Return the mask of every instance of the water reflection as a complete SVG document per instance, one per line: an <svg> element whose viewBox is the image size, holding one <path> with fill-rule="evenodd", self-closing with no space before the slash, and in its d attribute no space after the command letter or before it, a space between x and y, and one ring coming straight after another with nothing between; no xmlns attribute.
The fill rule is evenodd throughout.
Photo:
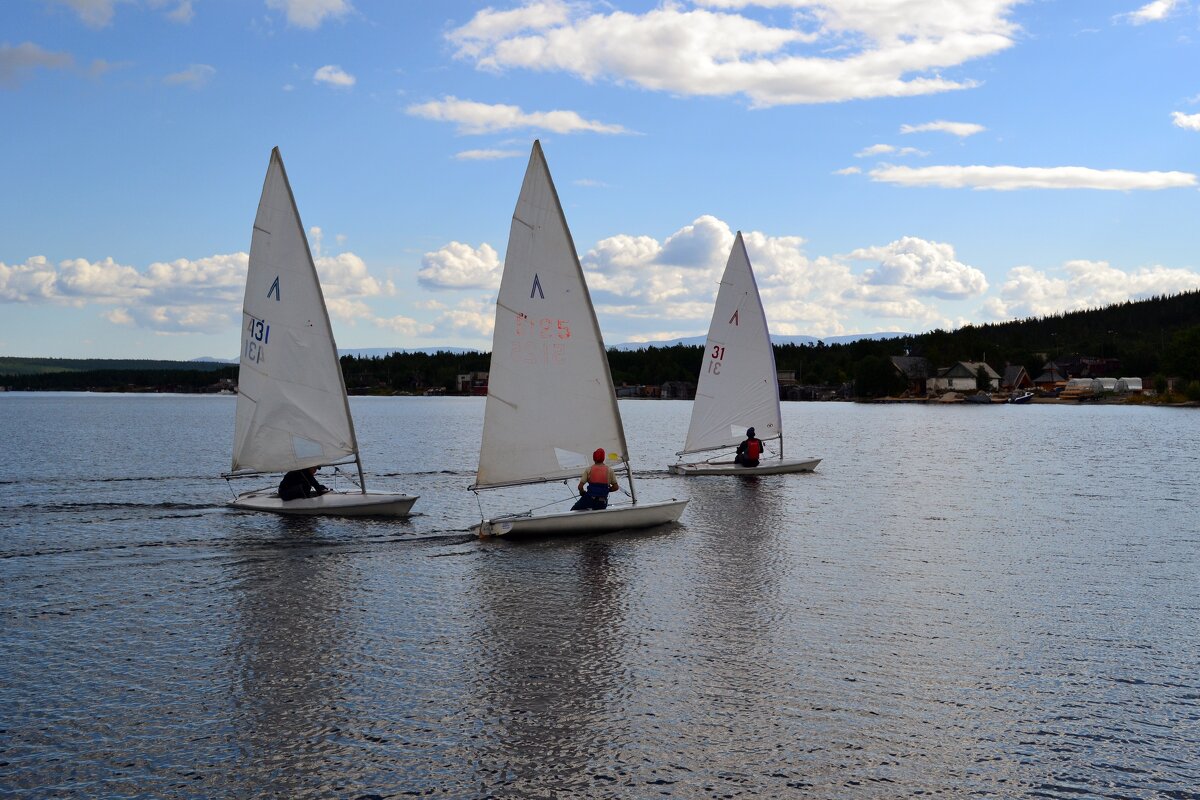
<svg viewBox="0 0 1200 800"><path fill-rule="evenodd" d="M320 793L323 783L322 765L341 726L338 698L344 676L338 672L338 655L348 637L348 593L355 582L345 572L344 561L329 552L330 542L321 540L322 519L284 516L269 520L278 529L273 539L240 545L232 586L236 595L230 654L233 740L238 743L237 764L232 773L234 796L300 797Z"/></svg>
<svg viewBox="0 0 1200 800"><path fill-rule="evenodd" d="M625 671L619 644L624 626L623 577L605 536L594 539L551 541L494 545L505 550L502 564L490 563L478 575L479 629L472 635L481 657L473 679L474 706L487 709L490 724L474 764L481 787L517 786L531 796L565 796L584 791L594 782L588 768L594 756L612 745L607 734L615 709L609 701Z"/></svg>

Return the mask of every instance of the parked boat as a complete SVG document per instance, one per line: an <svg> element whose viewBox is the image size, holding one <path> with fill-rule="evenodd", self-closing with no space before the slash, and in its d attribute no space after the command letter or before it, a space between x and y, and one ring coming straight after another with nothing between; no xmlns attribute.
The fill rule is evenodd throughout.
<svg viewBox="0 0 1200 800"><path fill-rule="evenodd" d="M610 466L623 469L631 503L599 510L542 514L511 514L481 521L479 535L588 533L654 526L678 520L687 500L638 504L624 433L602 338L579 260L539 142L535 140L513 217L498 297L478 471L472 490L566 481L573 492L596 447L604 448Z"/></svg>
<svg viewBox="0 0 1200 800"><path fill-rule="evenodd" d="M241 493L229 504L238 509L295 515L406 516L418 497L404 494L368 493L342 372L320 283L279 150L272 152L254 224L244 301L232 469L225 477L294 471L314 467L356 464L359 492L332 491L313 497L283 501L274 487Z"/></svg>
<svg viewBox="0 0 1200 800"><path fill-rule="evenodd" d="M1028 391L1026 392L1012 395L1007 402L1011 404L1030 404L1035 396L1034 392Z"/></svg>
<svg viewBox="0 0 1200 800"><path fill-rule="evenodd" d="M783 435L776 366L764 309L740 230L736 235L718 291L707 339L688 431L681 456L718 450L727 452L708 460L671 464L669 472L682 475L765 475L813 471L822 459L816 458L784 460L783 455ZM778 459L762 459L757 467L745 467L734 463L728 451L744 439L748 428L754 428L762 442L777 441Z"/></svg>
<svg viewBox="0 0 1200 800"><path fill-rule="evenodd" d="M992 398L986 393L982 392L978 392L974 394L965 396L963 399L964 402L974 404L992 404Z"/></svg>

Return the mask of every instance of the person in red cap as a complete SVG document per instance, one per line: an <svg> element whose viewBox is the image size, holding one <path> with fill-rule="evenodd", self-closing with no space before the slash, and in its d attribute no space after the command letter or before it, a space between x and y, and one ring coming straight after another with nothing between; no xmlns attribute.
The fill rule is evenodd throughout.
<svg viewBox="0 0 1200 800"><path fill-rule="evenodd" d="M604 448L598 448L592 453L594 463L585 470L578 484L580 498L572 508L573 511L596 510L604 510L608 504L608 496L610 492L619 490L619 486L612 469L604 463L605 453Z"/></svg>

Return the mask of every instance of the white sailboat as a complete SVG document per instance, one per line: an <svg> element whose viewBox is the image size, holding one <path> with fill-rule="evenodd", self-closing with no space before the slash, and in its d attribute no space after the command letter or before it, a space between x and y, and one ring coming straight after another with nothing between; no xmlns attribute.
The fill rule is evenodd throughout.
<svg viewBox="0 0 1200 800"><path fill-rule="evenodd" d="M744 440L748 428L755 428L756 437L766 443L777 439L778 459L761 459L757 468L736 465L728 452L705 461L682 462L668 466L670 472L682 475L765 475L813 471L821 459L783 459L782 425L776 367L764 310L740 230L736 236L720 285L708 334L689 427L682 456L716 450L729 450Z"/></svg>
<svg viewBox="0 0 1200 800"><path fill-rule="evenodd" d="M497 305L483 433L474 490L550 482L567 481L573 493L583 470L592 465L592 450L603 447L613 468L624 466L624 480L633 504L590 511L508 515L480 522L479 535L582 533L649 527L679 520L687 500L638 504L623 430L603 342L579 260L539 142L535 140L512 221Z"/></svg>
<svg viewBox="0 0 1200 800"><path fill-rule="evenodd" d="M357 467L359 492L328 492L314 497L283 501L273 487L239 494L229 505L239 509L301 515L376 516L406 516L417 498L411 495L366 493L362 464L337 352L319 280L279 150L272 151L253 230L243 310L239 378L232 467L227 477L354 463Z"/></svg>

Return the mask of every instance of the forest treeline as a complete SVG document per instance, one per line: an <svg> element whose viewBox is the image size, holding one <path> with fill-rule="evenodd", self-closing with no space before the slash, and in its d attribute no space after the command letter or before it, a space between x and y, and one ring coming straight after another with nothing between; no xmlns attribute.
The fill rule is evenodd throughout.
<svg viewBox="0 0 1200 800"><path fill-rule="evenodd" d="M1200 381L1200 290L1087 310L987 325L970 325L954 331L938 330L908 337L837 344L775 345L776 368L795 372L799 384L824 386L871 385L870 395L891 378L891 355L925 356L935 368L949 366L958 361L984 361L1002 375L1006 365L1023 365L1032 378L1040 374L1045 361L1080 356L1119 359L1121 375L1148 378L1160 375ZM45 371L40 374L12 374L11 362L31 359L0 359L0 384L16 390L115 390L212 391L222 379L236 379L238 367L200 362L104 362L105 369L78 369L93 362L71 362L75 371ZM354 393L424 392L429 387L455 393L459 374L488 371L490 357L487 353L414 352L375 357L345 356L341 359L346 385ZM608 355L614 383L659 385L668 381L696 382L704 352L702 346L677 346L623 351L610 350ZM51 369L66 360L38 359L43 369Z"/></svg>

